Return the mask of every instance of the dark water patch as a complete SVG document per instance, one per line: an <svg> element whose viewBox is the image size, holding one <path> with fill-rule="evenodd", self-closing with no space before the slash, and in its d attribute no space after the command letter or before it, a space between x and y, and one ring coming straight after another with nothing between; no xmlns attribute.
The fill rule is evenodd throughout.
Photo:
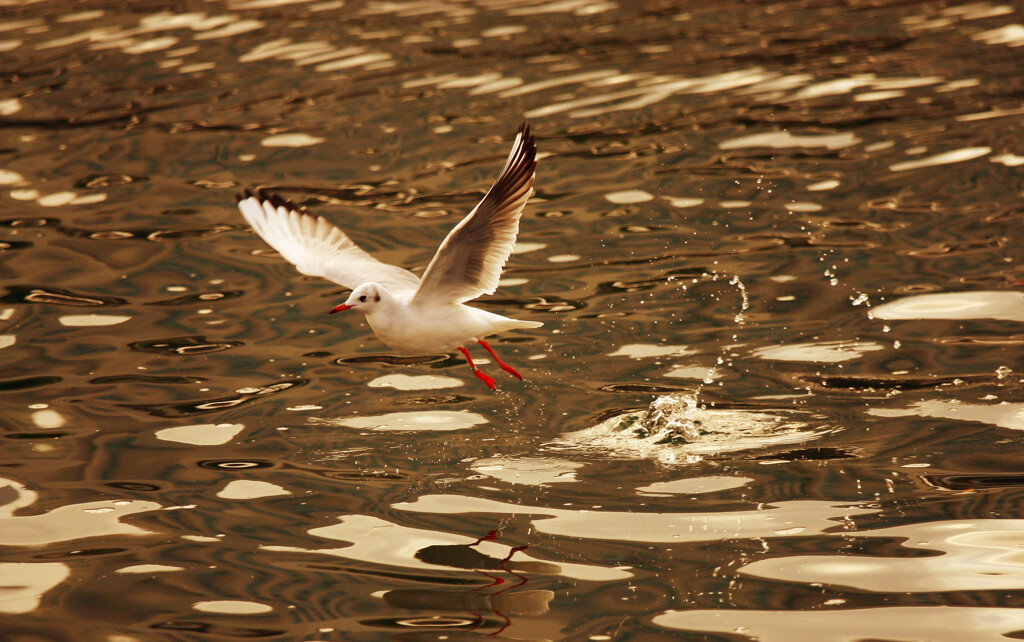
<svg viewBox="0 0 1024 642"><path fill-rule="evenodd" d="M642 234L658 232L663 232L669 229L671 229L664 226L650 225L627 225L619 228L618 232L622 234Z"/></svg>
<svg viewBox="0 0 1024 642"><path fill-rule="evenodd" d="M145 176L135 176L124 174L94 174L83 177L75 183L75 188L86 189L107 189L112 187L116 187L132 183L140 182L150 180Z"/></svg>
<svg viewBox="0 0 1024 642"><path fill-rule="evenodd" d="M624 291L629 292L643 291L666 285L678 287L684 285L693 285L692 280L703 280L708 271L694 271L685 273L671 272L662 276L647 278L640 280L620 280L598 284L598 291L602 294L612 294Z"/></svg>
<svg viewBox="0 0 1024 642"><path fill-rule="evenodd" d="M0 116L0 128L35 128L58 131L91 128L118 124L131 125L146 116L196 104L194 100L178 100L159 105L140 105L134 102L132 108L124 109L119 107L111 110L111 114L99 115L99 110L87 115L61 116L49 118L33 118Z"/></svg>
<svg viewBox="0 0 1024 642"><path fill-rule="evenodd" d="M841 230L859 230L861 229L879 232L893 232L907 228L910 225L906 222L896 221L879 222L847 218L822 217L814 220L824 228L838 228Z"/></svg>
<svg viewBox="0 0 1024 642"><path fill-rule="evenodd" d="M597 389L603 392L622 393L649 393L653 394L679 392L693 392L694 386L681 386L666 384L655 384L633 383L631 384L611 384L603 385Z"/></svg>
<svg viewBox="0 0 1024 642"><path fill-rule="evenodd" d="M754 457L755 460L809 461L823 461L839 459L853 459L859 457L856 453L843 448L827 447L814 447L810 448L803 448Z"/></svg>
<svg viewBox="0 0 1024 642"><path fill-rule="evenodd" d="M536 342L536 339L529 337L509 335L509 336L501 338L500 343L501 345L532 344Z"/></svg>
<svg viewBox="0 0 1024 642"><path fill-rule="evenodd" d="M64 380L58 376L35 376L13 379L0 379L0 392L13 392L35 388L51 386Z"/></svg>
<svg viewBox="0 0 1024 642"><path fill-rule="evenodd" d="M516 571L521 572L556 573L560 570L556 564L528 561L515 561L494 557L483 553L475 548L476 544L468 545L432 545L421 548L415 554L415 558L434 565L466 570ZM524 551L526 547L516 548L515 552Z"/></svg>
<svg viewBox="0 0 1024 642"><path fill-rule="evenodd" d="M296 379L266 386L249 388L235 396L228 396L178 403L150 404L119 404L120 407L140 411L156 417L173 418L187 417L219 412L251 403L260 398L286 391L294 387L306 385L309 381L305 379Z"/></svg>
<svg viewBox="0 0 1024 642"><path fill-rule="evenodd" d="M712 178L735 179L780 179L788 177L785 171L767 171L763 168L750 166L736 165L728 165L723 163L714 165L692 165L670 169L666 168L653 170L653 174L662 177L667 177L682 174L708 177Z"/></svg>
<svg viewBox="0 0 1024 642"><path fill-rule="evenodd" d="M239 252L247 256L250 256L269 259L280 260L283 258L279 253L272 249L268 248L260 248L253 250L239 250Z"/></svg>
<svg viewBox="0 0 1024 642"><path fill-rule="evenodd" d="M159 385L167 384L172 385L187 385L203 383L208 380L204 378L181 375L111 375L94 378L89 380L89 383L98 385L109 384L132 383L139 383Z"/></svg>
<svg viewBox="0 0 1024 642"><path fill-rule="evenodd" d="M171 631L183 633L198 633L217 638L233 639L237 638L246 639L272 638L288 634L288 629L257 628L223 625L191 620L172 620L148 625L156 631ZM246 617L253 617L251 614Z"/></svg>
<svg viewBox="0 0 1024 642"><path fill-rule="evenodd" d="M79 230L69 231L69 235L95 240L107 241L114 240L121 240L135 238L144 238L144 234L122 230L108 230L88 232Z"/></svg>
<svg viewBox="0 0 1024 642"><path fill-rule="evenodd" d="M2 436L6 439L35 441L60 439L68 436L72 433L55 431L50 431L42 432L40 431L28 433L24 432L20 433L8 433Z"/></svg>
<svg viewBox="0 0 1024 642"><path fill-rule="evenodd" d="M473 401L473 397L451 394L436 394L430 395L400 399L396 399L392 403L397 406L429 406L461 404Z"/></svg>
<svg viewBox="0 0 1024 642"><path fill-rule="evenodd" d="M191 240L204 238L225 232L237 229L236 227L225 225L210 225L210 226L187 228L172 230L161 230L151 231L146 234L145 238L150 241L165 243L171 243L186 240Z"/></svg>
<svg viewBox="0 0 1024 642"><path fill-rule="evenodd" d="M397 481L408 480L412 475L396 472L391 472L380 470L360 470L340 471L322 470L317 473L322 476L334 479L349 481L365 481L368 479L379 479Z"/></svg>
<svg viewBox="0 0 1024 642"><path fill-rule="evenodd" d="M876 247L874 243L851 241L826 240L814 235L784 234L748 234L735 236L735 239L742 242L762 242L768 240L775 241L775 247L784 246L794 248L804 248L811 247L823 249L839 248L848 249L868 249Z"/></svg>
<svg viewBox="0 0 1024 642"><path fill-rule="evenodd" d="M568 312L584 309L589 306L581 300L572 301L563 299L550 299L543 297L530 297L516 300L511 299L482 301L478 304L482 307L486 305L492 305L498 307L510 307L515 306L525 309L559 313Z"/></svg>
<svg viewBox="0 0 1024 642"><path fill-rule="evenodd" d="M926 248L911 250L906 251L908 256L931 257L938 257L973 253L980 252L988 252L994 249L1004 247L1009 240L1005 238L982 241L952 243L942 243Z"/></svg>
<svg viewBox="0 0 1024 642"><path fill-rule="evenodd" d="M206 189L222 190L239 188L239 183L233 181L225 180L220 181L207 179L195 179L197 180L187 181L194 186Z"/></svg>
<svg viewBox="0 0 1024 642"><path fill-rule="evenodd" d="M1015 206L1011 207L1004 207L997 212L986 217L984 222L991 222L1002 221L1008 219L1024 219L1024 206Z"/></svg>
<svg viewBox="0 0 1024 642"><path fill-rule="evenodd" d="M137 482L108 482L103 485L121 490L125 490L135 492L159 492L164 488L160 485L151 483Z"/></svg>
<svg viewBox="0 0 1024 642"><path fill-rule="evenodd" d="M443 631L452 630L476 630L487 625L487 620L481 617L469 618L462 618L447 616L429 616L427 617L386 618L374 618L359 621L364 626L391 632L397 636L399 631L416 630L414 629Z"/></svg>
<svg viewBox="0 0 1024 642"><path fill-rule="evenodd" d="M364 355L352 357L344 357L336 359L332 362L338 365L376 363L390 365L405 365L434 364L446 362L452 358L448 355L440 355L414 356L410 357L391 355Z"/></svg>
<svg viewBox="0 0 1024 642"><path fill-rule="evenodd" d="M130 343L127 348L139 352L187 356L219 352L244 345L242 341L223 341L217 342L211 341L199 335L152 340Z"/></svg>
<svg viewBox="0 0 1024 642"><path fill-rule="evenodd" d="M980 473L958 474L927 474L920 476L923 481L937 488L960 491L998 489L1007 488L1016 488L1024 486L1024 473Z"/></svg>
<svg viewBox="0 0 1024 642"><path fill-rule="evenodd" d="M128 550L124 548L92 548L90 549L77 549L62 551L43 553L35 555L34 558L47 560L54 559L60 559L101 556L119 554Z"/></svg>
<svg viewBox="0 0 1024 642"><path fill-rule="evenodd" d="M69 237L100 241L125 241L130 240L165 243L170 243L182 240L199 239L238 229L232 226L220 225L172 229L136 228L109 230L93 230L81 228L75 228L61 225L59 230Z"/></svg>
<svg viewBox="0 0 1024 642"><path fill-rule="evenodd" d="M60 225L60 220L55 218L16 218L14 219L4 219L0 220L0 227L15 228L52 228Z"/></svg>
<svg viewBox="0 0 1024 642"><path fill-rule="evenodd" d="M490 580L479 577L467 577L463 575L454 575L443 573L407 572L382 566L369 568L355 564L312 562L306 562L301 564L303 568L326 572L341 576L349 575L376 578L436 586L454 586L458 587L467 586L476 587L489 584Z"/></svg>
<svg viewBox="0 0 1024 642"><path fill-rule="evenodd" d="M915 200L907 198L883 198L866 202L863 206L870 210L886 210L891 211L896 214L932 214L941 209L939 205L933 201Z"/></svg>
<svg viewBox="0 0 1024 642"><path fill-rule="evenodd" d="M837 390L871 392L890 390L917 390L932 389L948 386L973 386L996 382L998 377L994 375L968 375L931 375L923 377L906 375L799 375L794 378L802 384L824 389Z"/></svg>
<svg viewBox="0 0 1024 642"><path fill-rule="evenodd" d="M227 291L221 291L205 292L190 294L159 301L148 302L144 305L170 307L181 307L207 303L213 301L234 299L244 296L246 292L239 290L229 290Z"/></svg>
<svg viewBox="0 0 1024 642"><path fill-rule="evenodd" d="M795 147L769 152L759 151L739 152L731 152L721 157L722 164L733 165L740 163L746 164L755 161L775 161L783 158L793 161L836 161L849 159L850 152L837 150L817 149ZM762 167L758 167L763 176L768 176L771 172L764 172Z"/></svg>
<svg viewBox="0 0 1024 642"><path fill-rule="evenodd" d="M560 151L557 156L569 158L593 158L631 160L646 156L655 156L665 153L665 148L654 143L631 146L620 141L613 141L600 145L595 145L584 151Z"/></svg>
<svg viewBox="0 0 1024 642"><path fill-rule="evenodd" d="M352 184L338 187L312 187L290 184L265 184L258 187L286 198L301 209L312 208L321 205L364 205L386 210L395 206L411 204L418 199L423 199L414 188L399 189L395 186L383 182L379 183Z"/></svg>
<svg viewBox="0 0 1024 642"><path fill-rule="evenodd" d="M122 298L93 294L87 295L74 292L70 290L54 288L47 286L19 285L6 286L7 294L0 298L0 304L49 304L82 307L115 307L124 305L128 302Z"/></svg>
<svg viewBox="0 0 1024 642"><path fill-rule="evenodd" d="M226 471L234 471L273 468L277 466L274 462L259 460L203 460L195 463L200 467L208 469Z"/></svg>
<svg viewBox="0 0 1024 642"><path fill-rule="evenodd" d="M513 616L546 613L554 596L554 592L547 590L521 590L511 591L522 585L523 580L518 578L494 578L497 583L495 592L471 591L457 592L447 591L443 592L409 589L396 589L388 592L382 596L386 603L395 608L443 613L459 612L479 615L481 613L507 614ZM425 624L433 620L424 616ZM443 619L446 616L431 616Z"/></svg>
<svg viewBox="0 0 1024 642"><path fill-rule="evenodd" d="M935 337L929 340L935 343L940 344L951 344L955 345L962 344L993 345L1017 345L1024 344L1024 335L1008 335L1006 336L957 336Z"/></svg>

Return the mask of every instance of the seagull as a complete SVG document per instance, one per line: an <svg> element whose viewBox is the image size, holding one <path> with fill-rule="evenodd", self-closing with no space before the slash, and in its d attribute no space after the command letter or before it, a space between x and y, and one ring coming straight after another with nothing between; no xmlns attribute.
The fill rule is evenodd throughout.
<svg viewBox="0 0 1024 642"><path fill-rule="evenodd" d="M501 271L513 249L524 207L533 193L536 165L536 142L527 123L522 123L503 170L478 205L451 230L420 277L403 268L380 262L354 243L341 229L287 200L263 190L244 189L236 198L239 210L258 235L303 274L323 277L353 290L345 302L330 309L329 314L350 310L362 312L375 335L384 343L400 353L410 355L447 353L456 348L464 354L475 375L492 390L496 389L495 380L477 367L466 346L474 341L485 349L503 370L522 381L521 373L501 360L485 337L506 331L541 327L542 323L504 317L464 304L484 294L491 294L498 288Z"/></svg>

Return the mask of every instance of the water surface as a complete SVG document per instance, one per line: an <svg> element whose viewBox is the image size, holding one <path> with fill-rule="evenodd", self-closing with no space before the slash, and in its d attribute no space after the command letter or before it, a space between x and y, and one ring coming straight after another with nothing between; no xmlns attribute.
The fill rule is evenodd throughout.
<svg viewBox="0 0 1024 642"><path fill-rule="evenodd" d="M990 640L1024 636L1020 463L1024 461L1022 220L1024 12L1002 3L695 3L525 0L433 2L238 0L187 5L48 2L0 3L0 289L0 626L12 640L275 639L809 639ZM524 118L536 131L541 154L536 187L501 288L479 306L545 326L493 338L496 349L527 378L521 383L480 358L501 389L488 392L458 355L396 357L377 341L360 318L325 314L346 296L335 284L300 276L247 229L232 200L242 186L266 187L331 220L381 259L421 271L440 240L486 191ZM663 400L686 399L687 444L630 424Z"/></svg>

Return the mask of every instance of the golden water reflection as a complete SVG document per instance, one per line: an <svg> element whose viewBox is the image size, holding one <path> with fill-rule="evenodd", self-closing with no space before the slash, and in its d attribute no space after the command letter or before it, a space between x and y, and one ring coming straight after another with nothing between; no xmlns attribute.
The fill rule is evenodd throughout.
<svg viewBox="0 0 1024 642"><path fill-rule="evenodd" d="M895 593L994 590L1024 590L1024 521L1011 519L997 520L953 520L860 531L845 535L852 538L883 538L899 540L904 548L941 554L924 557L869 556L861 555L806 555L758 560L739 568L740 574L776 580L846 587L864 591Z"/></svg>
<svg viewBox="0 0 1024 642"><path fill-rule="evenodd" d="M657 626L680 631L740 634L766 642L789 642L806 638L808 632L813 632L814 639L823 642L845 642L852 639L927 640L934 642L961 642L966 639L985 641L1006 640L1006 635L1024 629L1024 613L1018 609L944 606L936 607L892 607L793 611L789 610L716 610L670 611L654 617L652 622Z"/></svg>
<svg viewBox="0 0 1024 642"><path fill-rule="evenodd" d="M877 509L812 500L798 500L772 503L753 510L739 510L722 513L687 513L627 512L595 510L563 509L523 505L513 505L493 500L455 495L424 495L412 502L396 503L393 508L405 511L438 514L493 513L505 515L529 515L533 526L538 532L565 537L635 542L702 542L738 538L748 539L798 535L805 536L841 531L845 521L853 517L874 513Z"/></svg>
<svg viewBox="0 0 1024 642"><path fill-rule="evenodd" d="M223 0L185 9L139 4L124 11L53 0L3 3L0 38L4 61L0 316L0 631L26 639L148 640L157 637L332 639L493 635L521 639L640 639L698 634L769 639L996 639L1024 628L1018 614L1021 394L1022 295L1020 10L1009 3L632 3L606 0L384 1ZM260 246L233 208L233 193L250 184L277 191L336 223L385 261L422 270L440 240L488 189L487 173L524 117L530 119L541 148L537 187L498 291L480 306L537 316L543 332L495 339L529 367L527 381L491 394L454 359L403 360L382 352L360 323L333 323L322 313L342 294L335 285L303 278ZM677 394L694 400L692 443L628 429L652 404Z"/></svg>

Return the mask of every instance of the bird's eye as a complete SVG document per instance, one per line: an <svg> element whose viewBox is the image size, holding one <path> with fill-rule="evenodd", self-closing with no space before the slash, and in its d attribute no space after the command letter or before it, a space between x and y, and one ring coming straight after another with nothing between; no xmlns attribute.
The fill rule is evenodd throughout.
<svg viewBox="0 0 1024 642"><path fill-rule="evenodd" d="M365 302L367 298L366 295L362 295L364 296L360 296L359 299L361 302Z"/></svg>
<svg viewBox="0 0 1024 642"><path fill-rule="evenodd" d="M376 301L374 302L379 302L381 299L379 295L377 295L374 300Z"/></svg>

